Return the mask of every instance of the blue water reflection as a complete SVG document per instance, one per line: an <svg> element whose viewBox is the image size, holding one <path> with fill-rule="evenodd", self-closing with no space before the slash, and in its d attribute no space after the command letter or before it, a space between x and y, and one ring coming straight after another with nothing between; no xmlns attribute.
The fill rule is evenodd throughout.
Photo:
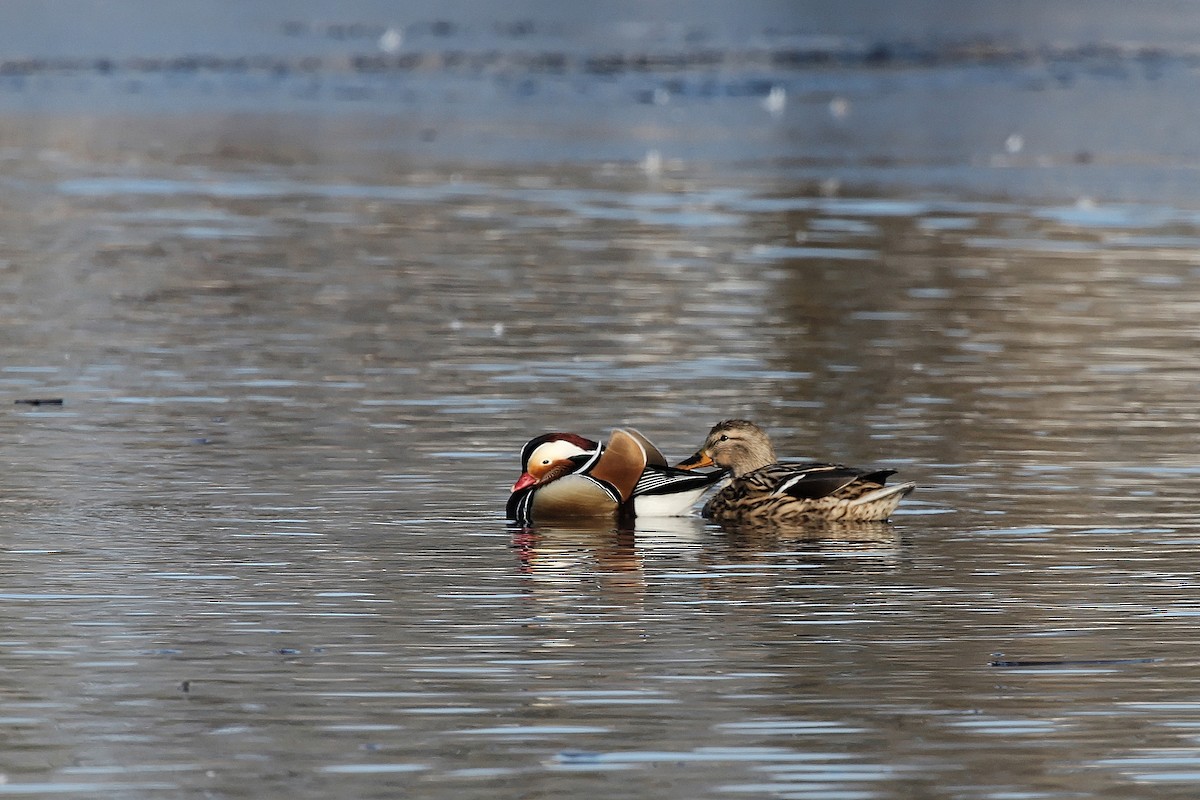
<svg viewBox="0 0 1200 800"><path fill-rule="evenodd" d="M79 50L91 32L25 37L33 56L1 52L0 388L8 402L0 650L5 751L0 794L112 797L634 797L975 798L1190 797L1200 717L1193 674L1197 584L1195 338L1200 286L1186 91L1192 83L1188 14L1106 7L1087 42L1059 8L943 13L948 38L921 34L906 3L853 30L843 5L757 6L660 24L645 18L659 7L575 8L595 25L536 2L473 25L460 6L396 8L362 0L331 15L266 8L262 23L222 40L207 12L168 2L212 56L155 56L124 39L98 61ZM887 524L793 530L720 528L696 517L521 529L502 518L522 442L549 429L602 437L617 424L641 429L674 458L691 453L713 422L734 415L760 420L786 456L895 467L920 487ZM1032 40L976 37L999 26L1030 25ZM1116 36L1136 29L1162 44L1152 53Z"/></svg>

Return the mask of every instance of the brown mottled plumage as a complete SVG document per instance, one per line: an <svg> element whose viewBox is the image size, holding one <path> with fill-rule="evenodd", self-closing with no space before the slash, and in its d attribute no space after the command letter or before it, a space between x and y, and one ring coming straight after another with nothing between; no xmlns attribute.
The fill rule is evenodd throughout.
<svg viewBox="0 0 1200 800"><path fill-rule="evenodd" d="M732 480L703 507L703 515L718 521L789 524L831 521L885 521L902 499L915 488L914 482L885 487L886 480L895 470L865 470L841 465L818 463L780 463L768 436L762 428L749 421L733 419L720 422L712 428L700 450L677 466L688 469L714 464L730 471Z"/></svg>

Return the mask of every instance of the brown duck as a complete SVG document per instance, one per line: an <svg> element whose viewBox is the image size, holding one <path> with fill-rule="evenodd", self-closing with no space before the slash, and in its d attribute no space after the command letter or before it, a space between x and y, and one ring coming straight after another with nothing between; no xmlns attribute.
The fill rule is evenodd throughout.
<svg viewBox="0 0 1200 800"><path fill-rule="evenodd" d="M703 516L722 522L793 524L834 521L857 522L886 520L904 497L914 490L914 482L885 487L886 480L895 470L868 470L826 463L780 463L766 432L755 423L731 418L712 427L700 451L678 465L683 470L715 465L730 471L730 481L707 502L702 511Z"/></svg>
<svg viewBox="0 0 1200 800"><path fill-rule="evenodd" d="M507 517L525 523L594 518L615 518L624 522L634 517L685 515L705 492L723 477L720 471L706 473L687 471L670 467L665 457L645 436L632 429L616 429L606 445L573 433L549 433L536 437L525 444L521 454L522 474L514 484L507 506Z"/></svg>

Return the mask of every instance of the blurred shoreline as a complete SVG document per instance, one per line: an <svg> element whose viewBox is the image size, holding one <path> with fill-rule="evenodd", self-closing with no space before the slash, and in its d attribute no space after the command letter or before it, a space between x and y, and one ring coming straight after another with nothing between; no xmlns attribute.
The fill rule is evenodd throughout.
<svg viewBox="0 0 1200 800"><path fill-rule="evenodd" d="M632 165L652 176L721 173L777 179L822 191L1082 203L1126 203L1199 207L1200 134L1189 109L1200 59L1188 31L1200 31L1200 12L1164 2L1136 8L1099 2L1085 21L1074 3L1006 4L1007 14L980 3L831 4L787 3L614 4L606 16L581 4L520 3L500 9L472 3L350 3L332 12L325 4L269 4L252 11L231 7L223 18L174 2L155 6L120 2L102 14L82 4L51 3L76 12L65 21L48 18L49 7L26 3L6 5L0 44L0 154L11 161L47 157L57 161L209 164L239 169L311 164L378 176L380 163L466 168Z"/></svg>

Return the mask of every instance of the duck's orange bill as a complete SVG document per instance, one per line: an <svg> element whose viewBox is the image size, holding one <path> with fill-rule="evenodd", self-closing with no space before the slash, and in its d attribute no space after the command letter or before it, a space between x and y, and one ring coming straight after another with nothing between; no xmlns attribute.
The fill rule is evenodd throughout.
<svg viewBox="0 0 1200 800"><path fill-rule="evenodd" d="M677 468L688 470L716 465L708 454L703 450L696 453L687 459L677 464Z"/></svg>
<svg viewBox="0 0 1200 800"><path fill-rule="evenodd" d="M515 492L538 483L540 480L529 472L524 472L513 485L511 491Z"/></svg>

